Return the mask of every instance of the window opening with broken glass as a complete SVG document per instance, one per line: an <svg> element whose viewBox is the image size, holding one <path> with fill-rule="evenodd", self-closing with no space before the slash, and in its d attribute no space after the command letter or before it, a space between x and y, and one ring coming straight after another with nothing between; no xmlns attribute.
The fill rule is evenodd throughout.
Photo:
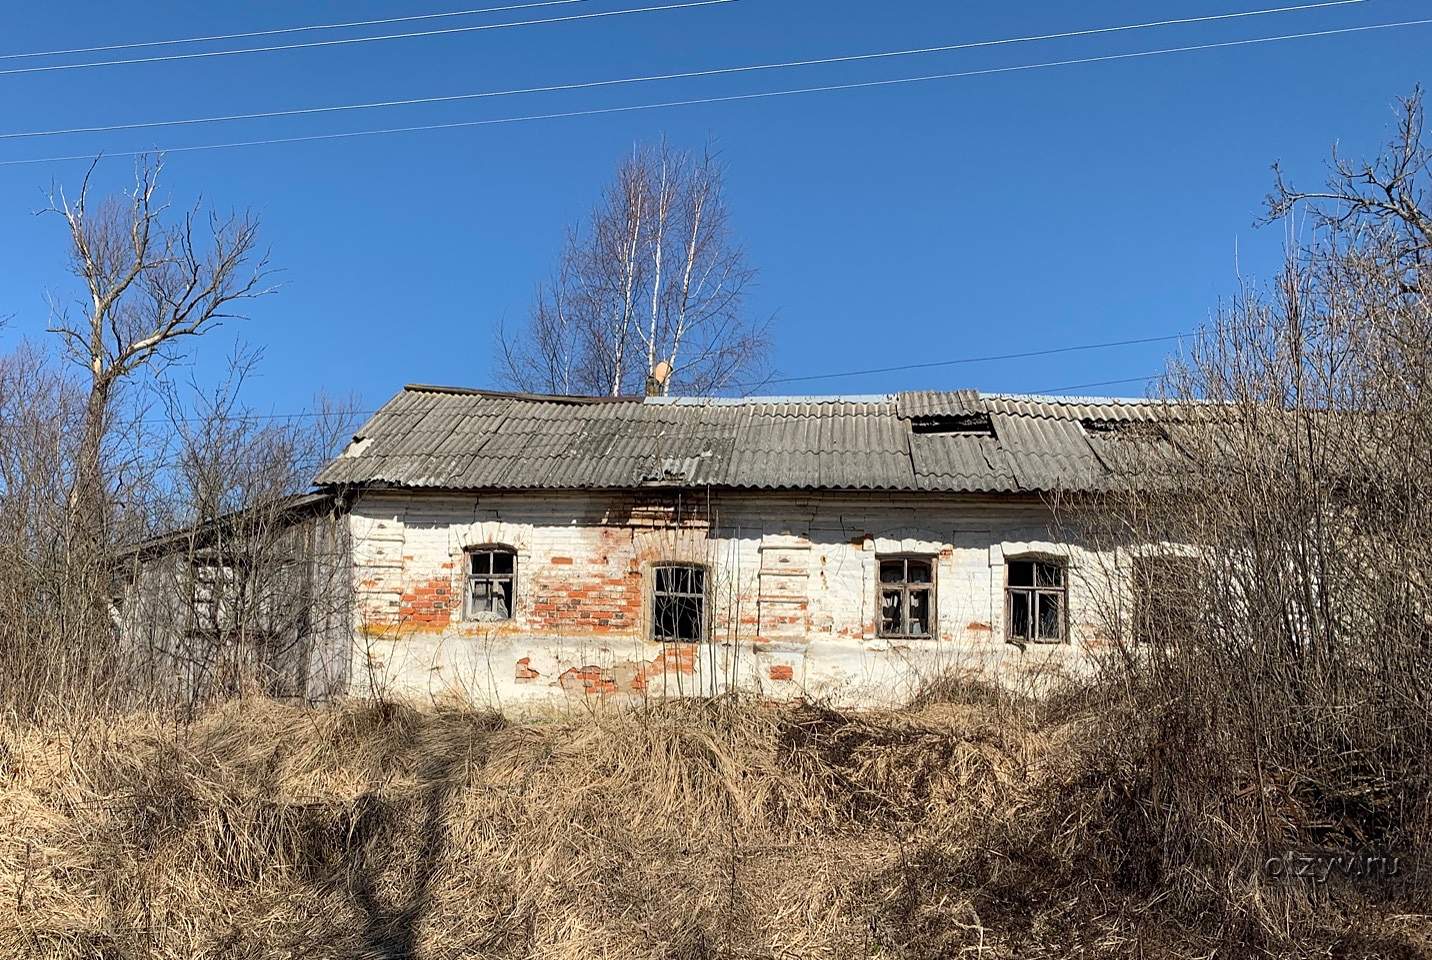
<svg viewBox="0 0 1432 960"><path fill-rule="evenodd" d="M491 619L509 619L513 616L515 588L515 552L507 548L484 547L468 551L469 566L466 597L466 616L470 618Z"/></svg>
<svg viewBox="0 0 1432 960"><path fill-rule="evenodd" d="M1066 631L1066 571L1062 562L1053 559L1032 558L1010 560L1007 564L1006 636L1010 641L1053 643L1064 641Z"/></svg>
<svg viewBox="0 0 1432 960"><path fill-rule="evenodd" d="M661 565L653 568L652 613L652 635L654 640L672 642L696 642L704 639L706 599L706 571L703 567L691 565Z"/></svg>
<svg viewBox="0 0 1432 960"><path fill-rule="evenodd" d="M924 557L879 557L880 637L919 638L933 636L934 602L934 564L932 558Z"/></svg>
<svg viewBox="0 0 1432 960"><path fill-rule="evenodd" d="M1134 638L1141 643L1178 643L1191 640L1195 633L1199 617L1196 591L1199 580L1198 561L1192 556L1135 556L1133 566L1133 615Z"/></svg>

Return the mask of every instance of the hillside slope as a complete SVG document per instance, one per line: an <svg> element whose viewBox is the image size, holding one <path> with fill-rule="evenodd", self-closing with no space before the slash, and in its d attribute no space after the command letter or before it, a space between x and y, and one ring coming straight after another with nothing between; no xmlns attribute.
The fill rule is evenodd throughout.
<svg viewBox="0 0 1432 960"><path fill-rule="evenodd" d="M1119 766L1100 746L1100 719L1071 707L1038 708L977 698L850 716L810 705L695 702L513 722L473 709L427 712L371 703L313 712L258 699L233 702L185 727L144 715L78 734L9 729L0 745L0 955L16 958L308 958L1123 957L1288 955L1290 945L1225 906L1192 920L1167 905L1144 831L1154 829L1138 768ZM1309 956L1427 957L1429 919L1394 903L1374 905L1353 887L1291 893L1263 882L1261 898L1318 898L1323 907L1296 942Z"/></svg>

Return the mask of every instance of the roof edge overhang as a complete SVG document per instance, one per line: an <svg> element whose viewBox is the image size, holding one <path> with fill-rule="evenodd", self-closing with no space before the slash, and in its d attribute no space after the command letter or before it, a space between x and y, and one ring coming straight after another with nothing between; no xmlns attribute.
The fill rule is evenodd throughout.
<svg viewBox="0 0 1432 960"><path fill-rule="evenodd" d="M112 562L148 559L193 545L206 545L214 536L232 530L240 523L250 518L265 515L282 524L293 524L338 508L342 491L336 486L328 485L306 492L275 497L250 506L115 548L109 556Z"/></svg>
<svg viewBox="0 0 1432 960"><path fill-rule="evenodd" d="M349 484L328 484L321 488L336 494L340 492L457 496L508 494L553 495L672 493L684 491L749 494L870 496L874 497L897 496L928 498L982 498L1012 500L1041 500L1053 495L1086 494L1094 491L1057 490L924 490L895 487L830 487L762 486L683 483L667 483L632 486L580 487L461 487L414 485L384 482L364 482Z"/></svg>

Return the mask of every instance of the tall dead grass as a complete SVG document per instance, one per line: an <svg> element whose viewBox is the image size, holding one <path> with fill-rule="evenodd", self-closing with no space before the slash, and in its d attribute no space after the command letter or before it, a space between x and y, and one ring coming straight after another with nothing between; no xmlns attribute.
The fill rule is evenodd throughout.
<svg viewBox="0 0 1432 960"><path fill-rule="evenodd" d="M1109 768L1097 717L993 698L855 715L814 706L734 700L674 702L647 709L509 722L491 713L367 704L317 711L254 698L230 702L184 727L150 714L68 733L10 726L0 742L0 955L23 960L96 958L821 957L1204 956L1221 934L1216 921L1182 931L1186 917L1160 917L1158 886L1145 870L1143 837L1133 830L1141 773Z"/></svg>

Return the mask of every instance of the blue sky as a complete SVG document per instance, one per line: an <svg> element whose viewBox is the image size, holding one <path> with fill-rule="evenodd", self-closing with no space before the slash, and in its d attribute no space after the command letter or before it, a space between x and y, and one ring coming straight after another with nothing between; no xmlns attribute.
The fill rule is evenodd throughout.
<svg viewBox="0 0 1432 960"><path fill-rule="evenodd" d="M389 136L170 154L166 181L175 198L250 208L260 215L283 287L200 347L195 376L210 377L236 337L266 352L247 399L259 411L301 410L320 389L374 407L405 382L493 385L492 328L521 319L570 222L584 213L630 144L663 136L693 148L713 137L726 157L735 226L761 276L750 309L775 320L774 368L795 376L1170 334L1196 327L1242 275L1267 277L1281 255L1283 232L1252 227L1278 158L1302 184L1319 182L1330 145L1368 154L1389 136L1393 101L1425 78L1432 25L861 90ZM1275 6L1266 0L1084 3L905 0L741 0L712 6L376 43L149 64L0 75L0 133L473 92L1013 37ZM0 142L0 161L560 112L1005 66L1432 17L1428 0L1372 0L1328 9L879 61L343 114ZM92 1L9 5L0 54L498 6L503 0L113 4ZM0 166L0 339L44 335L47 293L72 296L59 220L34 216L50 183L77 184L84 162ZM866 393L921 388L1039 391L1157 372L1168 343L1087 352L783 385L769 392ZM403 25L276 38L288 42L652 6L664 0L585 0L561 6ZM0 60L0 69L276 42L266 39L64 58ZM131 161L115 158L100 167L100 186L121 186ZM1139 394L1136 382L1078 392Z"/></svg>

